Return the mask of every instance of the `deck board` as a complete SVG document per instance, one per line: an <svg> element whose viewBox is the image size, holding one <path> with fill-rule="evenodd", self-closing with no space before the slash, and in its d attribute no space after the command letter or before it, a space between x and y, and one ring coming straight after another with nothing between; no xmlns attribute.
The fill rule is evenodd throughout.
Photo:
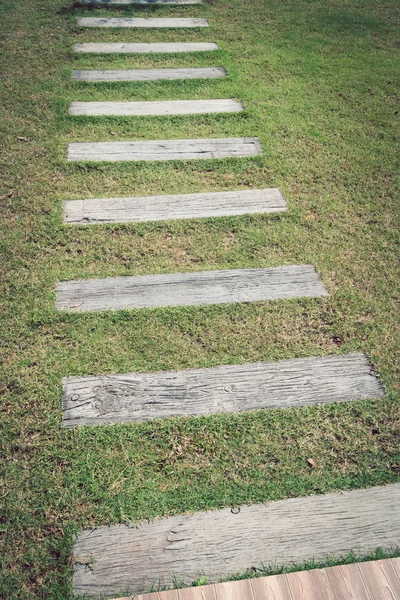
<svg viewBox="0 0 400 600"><path fill-rule="evenodd" d="M323 561L332 556L341 557L353 551L365 556L380 547L386 549L395 548L400 538L400 483L380 487L270 502L266 505L241 506L239 514L228 509L175 516L141 524L138 528L121 525L100 528L83 532L78 538L74 550L75 561L74 593L87 594L91 598L97 598L102 594L115 595L118 590L130 589L133 594L149 588L154 584L173 585L175 578L189 584L204 575L211 582L259 565L301 563L307 560ZM86 568L84 563L91 560L91 569Z"/></svg>
<svg viewBox="0 0 400 600"><path fill-rule="evenodd" d="M156 373L132 373L103 376L69 377L63 380L63 426L67 427L141 421L156 418L208 415L226 412L239 412L258 409L287 408L371 398L382 398L385 393L365 356L359 353L260 363Z"/></svg>

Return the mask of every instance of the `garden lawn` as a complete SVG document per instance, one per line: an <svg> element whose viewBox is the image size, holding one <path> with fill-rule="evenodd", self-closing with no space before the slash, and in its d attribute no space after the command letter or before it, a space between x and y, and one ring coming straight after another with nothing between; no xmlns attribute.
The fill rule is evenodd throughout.
<svg viewBox="0 0 400 600"><path fill-rule="evenodd" d="M286 0L219 0L189 7L87 9L61 0L3 0L0 6L3 35L3 178L0 233L2 281L0 340L2 357L0 435L2 466L2 567L0 593L5 599L70 599L72 535L82 528L135 521L181 513L389 483L400 480L399 433L400 382L399 373L399 198L396 194L399 96L399 58L398 3L394 0ZM130 425L60 430L63 376L195 368L356 351L367 353L387 391L386 399L327 406L158 421ZM315 265L329 293L329 298L199 307L74 314L54 311L56 281L81 278L286 265L308 263ZM205 192L252 188L280 187L291 210L283 214L124 225L74 227L62 225L61 203L66 199ZM157 163L67 164L67 142L259 136L265 153L257 158ZM159 118L73 117L66 114L70 101L187 99L234 98L245 102L242 114ZM72 83L71 69L148 68L155 67L224 66L230 75L221 80L106 84ZM74 42L217 41L220 51L182 55L74 55ZM137 30L77 29L77 16L125 16L140 15L207 17L211 27L197 30Z"/></svg>

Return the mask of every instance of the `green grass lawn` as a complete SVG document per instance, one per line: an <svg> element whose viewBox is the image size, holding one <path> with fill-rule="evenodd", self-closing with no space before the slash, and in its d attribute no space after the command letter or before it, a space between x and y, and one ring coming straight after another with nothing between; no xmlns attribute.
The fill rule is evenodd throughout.
<svg viewBox="0 0 400 600"><path fill-rule="evenodd" d="M202 6L148 9L90 9L74 6L66 0L3 0L0 5L4 33L2 126L5 142L1 216L2 287L0 337L3 366L1 379L2 509L3 558L0 593L5 599L70 599L71 537L82 528L151 518L180 513L388 483L400 480L399 433L400 380L399 375L399 197L396 193L399 96L398 57L399 52L398 3L394 0L312 0L216 0ZM375 366L388 393L386 399L310 408L146 422L136 425L60 430L62 376L179 369L356 351L366 352ZM53 308L57 280L230 268L263 267L310 262L317 268L329 293L329 298L232 305L78 314L57 313ZM66 199L224 190L280 186L291 210L284 214L92 227L64 227L61 221L61 201ZM260 136L265 155L252 159L156 163L66 164L66 144L71 141L92 141L241 136ZM70 101L223 98L242 99L246 109L242 114L158 118L73 117L66 114ZM71 69L110 68L148 68L153 67L224 66L230 74L225 80L103 84L72 83ZM204 54L100 57L72 53L73 42L100 41L216 41L221 50ZM85 15L207 16L211 29L187 30L77 30L75 17Z"/></svg>

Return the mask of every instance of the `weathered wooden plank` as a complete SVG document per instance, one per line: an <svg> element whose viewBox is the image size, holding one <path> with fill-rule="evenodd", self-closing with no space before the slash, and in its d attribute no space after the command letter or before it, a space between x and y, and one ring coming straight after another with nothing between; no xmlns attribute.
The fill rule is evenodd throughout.
<svg viewBox="0 0 400 600"><path fill-rule="evenodd" d="M105 6L110 5L112 6L117 5L183 5L200 4L204 0L77 0L79 4L92 5L101 5Z"/></svg>
<svg viewBox="0 0 400 600"><path fill-rule="evenodd" d="M83 225L93 224L138 222L213 217L263 213L279 213L287 210L287 205L279 189L272 188L263 190L242 190L238 191L191 194L184 195L93 199L69 201L64 202L64 223Z"/></svg>
<svg viewBox="0 0 400 600"><path fill-rule="evenodd" d="M176 416L194 416L262 409L286 408L381 397L385 394L367 359L362 353L351 354L229 366L171 372L145 373L133 373L104 376L71 377L63 379L63 427L138 421Z"/></svg>
<svg viewBox="0 0 400 600"><path fill-rule="evenodd" d="M162 80L211 79L225 77L227 73L224 68L216 67L211 67L207 68L188 68L154 69L115 70L72 70L72 80L77 81L102 82L157 81Z"/></svg>
<svg viewBox="0 0 400 600"><path fill-rule="evenodd" d="M95 162L148 161L188 160L197 159L211 159L233 157L250 157L262 154L262 150L258 138L218 138L214 139L162 140L79 143L72 143L68 145L67 161L72 162L80 162L84 161Z"/></svg>
<svg viewBox="0 0 400 600"><path fill-rule="evenodd" d="M118 310L134 308L148 308L168 306L193 306L198 305L261 301L305 297L318 297L328 295L319 276L311 265L290 265L281 267L269 268L224 270L165 274L68 281L59 283L57 287L56 308L82 312L104 310Z"/></svg>
<svg viewBox="0 0 400 600"><path fill-rule="evenodd" d="M217 44L213 43L83 43L74 45L75 51L79 53L100 53L104 54L117 53L137 53L141 54L166 53L185 53L196 52L213 51L218 50Z"/></svg>
<svg viewBox="0 0 400 600"><path fill-rule="evenodd" d="M235 113L243 110L243 106L240 102L230 99L218 99L214 100L184 100L162 101L134 102L72 102L69 108L69 114L74 115L101 116L107 115L116 116L157 116L180 115L205 114L216 113Z"/></svg>
<svg viewBox="0 0 400 600"><path fill-rule="evenodd" d="M333 555L339 557L353 551L366 555L379 548L388 549L396 547L400 538L400 483L388 486L272 502L266 505L242 506L238 515L228 508L223 510L176 516L148 523L143 523L137 528L120 525L82 532L78 538L74 550L76 565L74 576L74 591L78 594L86 594L91 598L99 598L102 593L111 594L127 588L134 593L147 588L156 583L171 585L175 579L181 579L189 583L204 575L212 582L252 566L299 563L312 559L322 561ZM90 563L90 569L84 564Z"/></svg>
<svg viewBox="0 0 400 600"><path fill-rule="evenodd" d="M188 28L209 27L207 19L201 18L118 18L96 17L83 17L78 19L78 27L100 27L123 28Z"/></svg>

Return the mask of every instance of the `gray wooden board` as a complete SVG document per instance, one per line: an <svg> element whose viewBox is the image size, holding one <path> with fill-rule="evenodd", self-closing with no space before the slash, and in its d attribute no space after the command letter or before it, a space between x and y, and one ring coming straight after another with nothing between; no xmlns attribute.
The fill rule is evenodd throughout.
<svg viewBox="0 0 400 600"><path fill-rule="evenodd" d="M203 576L212 582L252 567L301 563L308 560L323 561L332 556L340 557L352 551L365 555L374 551L379 547L389 550L398 546L400 538L400 483L383 487L276 501L265 505L242 506L236 515L228 508L217 511L175 516L142 524L138 527L118 525L83 532L77 539L74 550L75 561L74 590L75 594L86 594L91 598L99 598L102 593L109 595L128 590L134 594L155 585L170 585L180 579L189 584Z"/></svg>
<svg viewBox="0 0 400 600"><path fill-rule="evenodd" d="M125 28L187 28L208 27L209 25L207 19L201 18L129 18L83 17L78 19L78 27L102 27Z"/></svg>
<svg viewBox="0 0 400 600"><path fill-rule="evenodd" d="M202 3L202 0L77 0L77 2L81 4L92 5L101 5L105 6L110 5L135 5L133 4L142 5L179 5L198 4Z"/></svg>
<svg viewBox="0 0 400 600"><path fill-rule="evenodd" d="M164 418L178 416L195 416L263 409L285 408L371 398L383 397L385 393L366 357L358 352L353 354L287 360L276 362L237 365L173 372L143 373L133 373L104 376L71 377L63 379L63 426L106 424L147 420L153 418Z"/></svg>
<svg viewBox="0 0 400 600"><path fill-rule="evenodd" d="M82 312L104 310L117 310L137 308L148 308L168 306L193 306L197 305L261 301L294 298L328 296L319 276L311 265L291 265L282 267L268 268L209 271L121 277L70 281L62 282L57 285L56 308Z"/></svg>
<svg viewBox="0 0 400 600"><path fill-rule="evenodd" d="M71 224L78 224L119 223L214 217L260 213L279 213L287 210L287 204L278 188L259 190L246 190L166 196L160 196L92 199L68 201L64 202L64 222Z"/></svg>
<svg viewBox="0 0 400 600"><path fill-rule="evenodd" d="M133 102L72 102L69 108L69 114L74 115L101 116L105 115L122 116L154 116L183 115L239 112L243 110L243 106L240 102L230 99L218 99L214 100L183 100L161 101Z"/></svg>
<svg viewBox="0 0 400 600"><path fill-rule="evenodd" d="M207 68L188 68L154 69L115 70L72 70L72 80L77 81L104 82L151 81L166 80L205 79L212 79L224 77L228 74L224 68L216 67L211 67Z"/></svg>
<svg viewBox="0 0 400 600"><path fill-rule="evenodd" d="M78 143L72 143L68 145L67 161L72 162L80 162L84 161L97 162L144 161L158 161L204 159L211 159L233 157L250 157L262 154L262 150L258 138L218 138L214 139L164 140Z"/></svg>
<svg viewBox="0 0 400 600"><path fill-rule="evenodd" d="M157 53L183 53L196 52L213 51L218 50L217 44L213 43L83 43L74 45L75 51L79 53L100 53L104 54L113 53L144 53L148 54Z"/></svg>

